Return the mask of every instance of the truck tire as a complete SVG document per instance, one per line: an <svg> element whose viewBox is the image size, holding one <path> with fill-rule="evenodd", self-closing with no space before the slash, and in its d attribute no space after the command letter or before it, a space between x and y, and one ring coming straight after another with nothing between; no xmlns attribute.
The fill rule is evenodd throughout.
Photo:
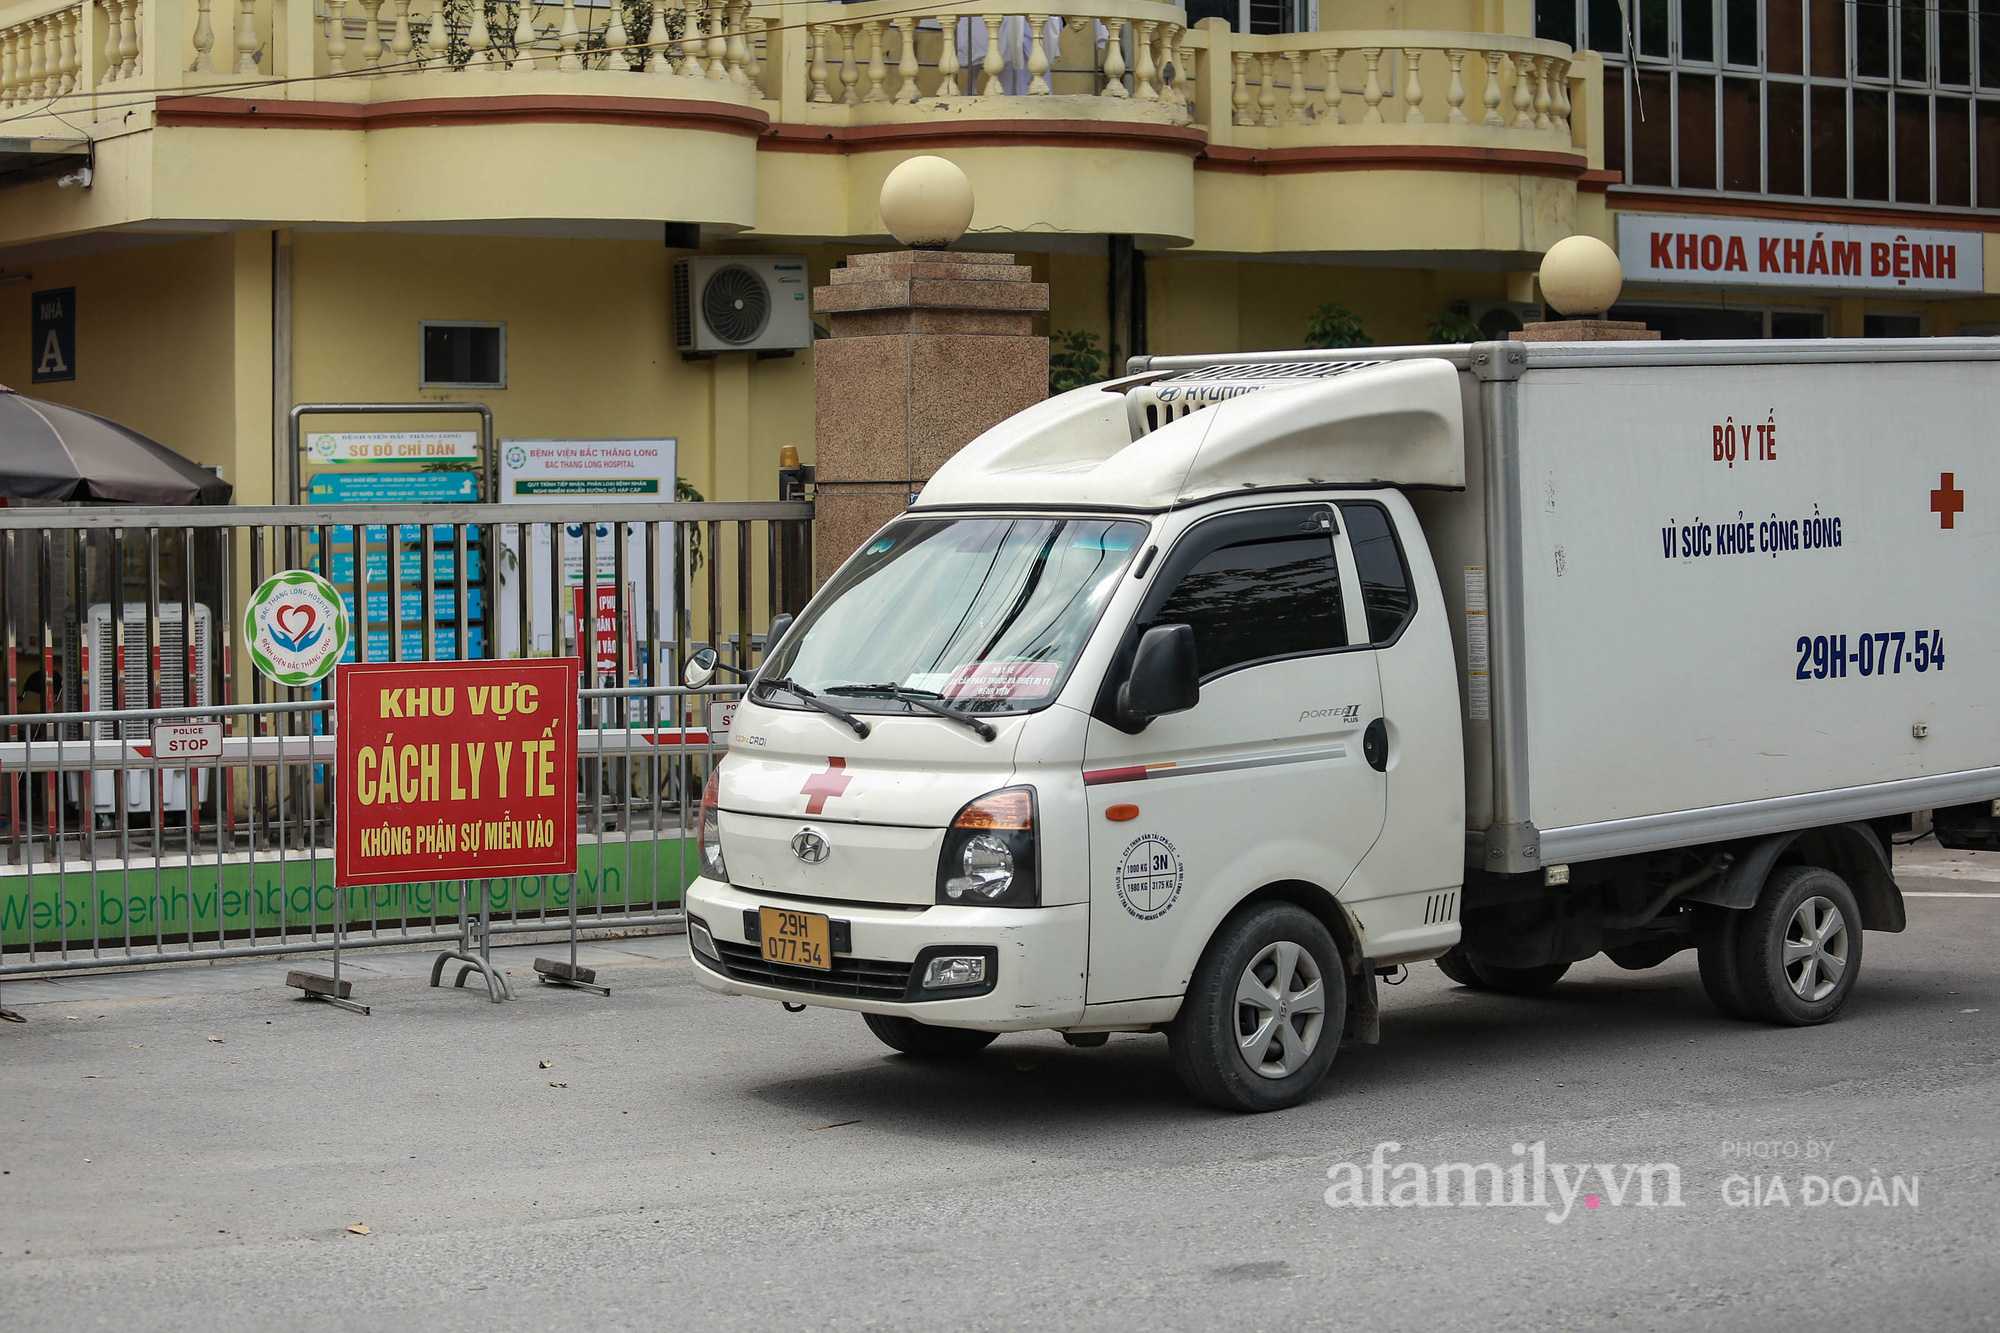
<svg viewBox="0 0 2000 1333"><path fill-rule="evenodd" d="M1227 920L1206 949L1168 1036L1175 1071L1192 1095L1223 1109L1250 1112L1271 1111L1298 1103L1324 1077L1336 1054L1345 1022L1347 991L1339 952L1325 924L1295 904L1275 902L1254 906Z"/></svg>
<svg viewBox="0 0 2000 1333"><path fill-rule="evenodd" d="M1532 995L1547 991L1565 975L1571 965L1566 962L1527 968L1509 968L1474 962L1470 965L1485 989L1515 995Z"/></svg>
<svg viewBox="0 0 2000 1333"><path fill-rule="evenodd" d="M1737 964L1738 939L1746 911L1703 904L1697 908L1696 932L1698 968L1703 989L1718 1011L1730 1018L1745 1020L1753 1017L1744 999Z"/></svg>
<svg viewBox="0 0 2000 1333"><path fill-rule="evenodd" d="M1446 977L1459 985L1474 989L1485 989L1485 983L1480 980L1469 959L1459 949L1455 948L1433 960L1437 967Z"/></svg>
<svg viewBox="0 0 2000 1333"><path fill-rule="evenodd" d="M977 1053L995 1040L996 1033L926 1024L906 1017L871 1014L863 1014L867 1026L885 1044L900 1052L919 1058L940 1059L963 1058Z"/></svg>
<svg viewBox="0 0 2000 1333"><path fill-rule="evenodd" d="M1744 1004L1751 1016L1781 1025L1804 1026L1827 1022L1841 1008L1856 981L1862 957L1861 915L1850 887L1836 874L1820 867L1783 868L1772 877L1739 927L1735 967Z"/></svg>

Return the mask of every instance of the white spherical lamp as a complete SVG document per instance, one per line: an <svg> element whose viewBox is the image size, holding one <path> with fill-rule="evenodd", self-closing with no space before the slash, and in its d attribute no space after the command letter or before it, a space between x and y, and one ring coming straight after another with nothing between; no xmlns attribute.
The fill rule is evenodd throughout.
<svg viewBox="0 0 2000 1333"><path fill-rule="evenodd" d="M937 156L917 156L900 163L885 179L880 196L880 212L889 231L901 244L920 249L943 249L964 234L972 220L974 208L973 191L966 175L956 164Z"/></svg>
<svg viewBox="0 0 2000 1333"><path fill-rule="evenodd" d="M1622 268L1617 254L1602 241L1588 235L1573 235L1557 242L1545 255L1538 276L1545 303L1569 319L1601 317L1616 302L1622 286Z"/></svg>

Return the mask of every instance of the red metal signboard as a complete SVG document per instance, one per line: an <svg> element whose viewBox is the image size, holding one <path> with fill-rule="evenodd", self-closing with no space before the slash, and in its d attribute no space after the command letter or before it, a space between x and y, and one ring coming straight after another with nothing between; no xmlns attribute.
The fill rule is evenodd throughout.
<svg viewBox="0 0 2000 1333"><path fill-rule="evenodd" d="M577 658L342 665L337 668L336 884L345 886L574 872L576 865Z"/></svg>

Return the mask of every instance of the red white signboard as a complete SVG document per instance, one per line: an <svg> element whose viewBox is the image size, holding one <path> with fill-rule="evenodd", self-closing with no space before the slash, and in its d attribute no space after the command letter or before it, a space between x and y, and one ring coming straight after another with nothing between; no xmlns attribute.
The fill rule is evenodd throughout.
<svg viewBox="0 0 2000 1333"><path fill-rule="evenodd" d="M151 728L152 751L155 757L193 760L221 758L223 752L223 725L219 722L168 723L157 721Z"/></svg>
<svg viewBox="0 0 2000 1333"><path fill-rule="evenodd" d="M1619 216L1619 251L1626 280L1659 283L1911 292L1983 292L1983 236L1977 232L1806 223L1770 220L1658 216L1627 213Z"/></svg>
<svg viewBox="0 0 2000 1333"><path fill-rule="evenodd" d="M597 588L597 612L590 632L594 642L593 661L593 684L609 676L613 685L622 683L624 671L621 665L622 649L625 640L618 617L616 585L599 584ZM572 590L574 623L580 648L585 618L586 588L578 587ZM634 588L628 584L627 607L635 605Z"/></svg>
<svg viewBox="0 0 2000 1333"><path fill-rule="evenodd" d="M343 886L575 872L576 863L577 658L423 663L343 664L337 668L336 883Z"/></svg>

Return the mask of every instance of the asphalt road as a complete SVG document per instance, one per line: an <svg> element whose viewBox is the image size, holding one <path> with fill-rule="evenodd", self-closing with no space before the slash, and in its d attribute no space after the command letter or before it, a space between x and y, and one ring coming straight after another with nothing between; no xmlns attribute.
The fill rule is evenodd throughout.
<svg viewBox="0 0 2000 1333"><path fill-rule="evenodd" d="M1323 1092L1301 1108L1256 1118L1191 1105L1175 1083L1161 1038L1130 1036L1084 1051L1043 1035L1004 1038L977 1060L941 1068L887 1053L854 1016L712 996L694 984L684 954L607 969L611 998L532 988L511 1006L389 975L366 985L372 1018L311 1006L249 974L239 989L210 974L151 998L49 1001L19 983L6 993L33 1021L0 1030L0 1323L11 1329L649 1329L669 1328L1642 1329L1974 1330L2000 1327L2000 1075L2000 857L1962 857L1903 883L1913 896L1907 934L1867 936L1863 980L1841 1020L1816 1030L1780 1030L1724 1021L1703 1000L1689 953L1645 974L1593 960L1543 999L1458 991L1427 965L1387 994L1381 1046L1343 1051ZM1355 1163L1366 1200L1369 1156L1387 1140L1387 1164L1517 1163L1512 1145L1538 1143L1577 1193L1561 1222L1550 1206L1397 1206L1330 1207L1328 1168ZM1633 1163L1677 1166L1681 1206L1639 1206ZM1790 1202L1730 1204L1775 1174ZM1810 1175L1833 1191L1865 1200L1808 1204ZM1877 1173L1893 1206L1865 1201Z"/></svg>

